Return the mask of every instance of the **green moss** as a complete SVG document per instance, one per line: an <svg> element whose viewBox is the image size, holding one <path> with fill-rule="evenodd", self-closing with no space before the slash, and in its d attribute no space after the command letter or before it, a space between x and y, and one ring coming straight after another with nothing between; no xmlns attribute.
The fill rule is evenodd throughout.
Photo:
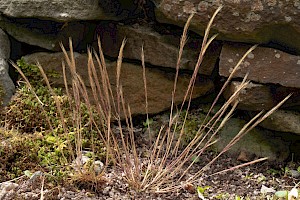
<svg viewBox="0 0 300 200"><path fill-rule="evenodd" d="M43 78L37 65L29 64L25 62L24 58L22 58L17 61L18 68L19 67L30 82L31 84L35 86L44 84L43 83ZM62 76L62 75L55 71L48 71L46 72L48 77L59 78L63 77Z"/></svg>
<svg viewBox="0 0 300 200"><path fill-rule="evenodd" d="M184 120L186 113L186 111L183 111L179 116L178 124L176 130L177 134L178 132L178 135L183 128L183 134L181 140L181 144L184 146L188 145L193 139L196 135L201 125L205 119L206 116L207 115L201 112L193 113L188 113L187 117L185 121ZM209 120L209 119L210 118L206 119Z"/></svg>
<svg viewBox="0 0 300 200"><path fill-rule="evenodd" d="M72 154L76 154L76 139L80 133L82 139L81 145L83 149L95 149L95 159L103 160L106 153L100 136L96 130L94 130L94 125L90 123L90 111L84 103L80 103L80 128L77 128L74 118L74 102L69 99L63 92L63 88L54 87L52 88L55 93L54 97L43 83L38 67L34 65L28 65L22 59L17 62L29 80L38 98L30 90L27 85L21 83L13 99L8 106L3 109L0 116L2 127L6 127L6 130L1 130L0 135L0 140L3 141L0 145L0 182L8 180L22 175L25 170L35 171L39 170L49 173L54 180L65 180L72 173L70 165L73 160ZM60 101L63 117L61 117L55 101L56 97ZM96 112L92 111L93 118L100 121ZM67 128L63 129L63 121Z"/></svg>
<svg viewBox="0 0 300 200"><path fill-rule="evenodd" d="M26 134L22 135L15 131L9 131L2 129L0 132L0 137L1 141L0 148L0 158L1 162L0 167L0 182L12 179L22 175L23 171L29 168L33 170L38 170L40 167L36 164L38 164L38 157L36 152L38 151L38 145L36 145L36 139L34 135L28 135Z"/></svg>

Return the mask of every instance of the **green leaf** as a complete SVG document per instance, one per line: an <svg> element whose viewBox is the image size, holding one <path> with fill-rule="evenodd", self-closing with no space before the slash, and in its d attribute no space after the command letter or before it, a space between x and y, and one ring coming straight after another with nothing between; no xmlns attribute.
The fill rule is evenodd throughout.
<svg viewBox="0 0 300 200"><path fill-rule="evenodd" d="M236 200L241 200L241 197L240 196L236 196L235 199Z"/></svg>
<svg viewBox="0 0 300 200"><path fill-rule="evenodd" d="M149 118L151 119L147 119L144 123L143 121L143 126L146 127L149 125L151 125L153 123L153 119Z"/></svg>
<svg viewBox="0 0 300 200"><path fill-rule="evenodd" d="M50 144L54 144L57 140L56 137L52 136L47 136L46 141L46 142Z"/></svg>
<svg viewBox="0 0 300 200"><path fill-rule="evenodd" d="M210 188L210 186L206 186L204 187L198 186L197 189L198 196L201 200L205 200L204 194L205 190L208 190L206 189Z"/></svg>
<svg viewBox="0 0 300 200"><path fill-rule="evenodd" d="M26 175L29 179L32 175L32 174L29 170L26 170L23 172L25 176Z"/></svg>
<svg viewBox="0 0 300 200"><path fill-rule="evenodd" d="M285 191L278 191L275 193L275 197L276 196L280 198L286 198L288 195L288 191L284 190Z"/></svg>
<svg viewBox="0 0 300 200"><path fill-rule="evenodd" d="M206 190L210 188L210 186L206 186L204 187L198 186L197 188L197 192L199 192L203 194Z"/></svg>
<svg viewBox="0 0 300 200"><path fill-rule="evenodd" d="M199 157L195 155L193 155L192 158L191 158L194 163L199 163L200 161Z"/></svg>

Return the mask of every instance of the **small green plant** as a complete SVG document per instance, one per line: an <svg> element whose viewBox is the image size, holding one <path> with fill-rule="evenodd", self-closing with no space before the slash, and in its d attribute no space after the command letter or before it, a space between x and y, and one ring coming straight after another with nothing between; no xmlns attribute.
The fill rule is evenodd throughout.
<svg viewBox="0 0 300 200"><path fill-rule="evenodd" d="M141 123L143 124L143 130L147 130L152 123L153 125L153 119L151 118L147 118L145 122Z"/></svg>
<svg viewBox="0 0 300 200"><path fill-rule="evenodd" d="M198 186L197 189L197 193L199 198L203 200L204 200L207 195L206 194L206 190L207 190L211 187L209 186L203 186L205 187Z"/></svg>
<svg viewBox="0 0 300 200"><path fill-rule="evenodd" d="M273 176L277 175L281 175L282 174L282 170L279 170L271 168L272 169L268 169L267 172L268 173L272 175Z"/></svg>
<svg viewBox="0 0 300 200"><path fill-rule="evenodd" d="M253 177L253 173L249 173L251 174L246 174L245 179L251 179Z"/></svg>
<svg viewBox="0 0 300 200"><path fill-rule="evenodd" d="M230 195L229 193L221 193L213 197L216 199L225 200L229 199Z"/></svg>
<svg viewBox="0 0 300 200"><path fill-rule="evenodd" d="M250 200L250 198L248 197L235 196L235 200Z"/></svg>
<svg viewBox="0 0 300 200"><path fill-rule="evenodd" d="M144 123L143 121L143 126L146 128L152 124L153 122L153 120L154 119L151 118L147 119Z"/></svg>
<svg viewBox="0 0 300 200"><path fill-rule="evenodd" d="M258 178L257 176L257 181L258 183L262 182L266 180L266 177L265 176L261 174Z"/></svg>

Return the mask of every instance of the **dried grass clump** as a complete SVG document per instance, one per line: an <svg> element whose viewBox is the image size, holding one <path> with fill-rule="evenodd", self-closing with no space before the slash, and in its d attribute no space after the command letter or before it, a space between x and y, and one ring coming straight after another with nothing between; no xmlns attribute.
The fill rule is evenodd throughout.
<svg viewBox="0 0 300 200"><path fill-rule="evenodd" d="M122 85L120 78L121 73L123 52L126 40L124 40L120 49L116 69L116 85L114 89L111 85L103 53L101 47L100 39L98 40L99 54L91 50L88 51L88 60L87 67L89 75L89 81L92 91L92 99L88 93L84 82L76 70L76 65L71 40L69 54L62 45L66 61L63 65L66 93L70 100L76 103L72 104L74 122L73 126L76 127L76 146L75 153L77 157L82 156L82 142L83 136L80 131L82 126L82 113L79 106L83 102L87 107L90 114L89 125L92 130L96 130L102 140L107 150L105 165L100 176L104 173L110 162L112 162L114 167L118 168L129 185L139 191L146 191L158 193L170 192L184 187L196 181L206 170L211 165L224 153L230 149L239 139L266 118L285 102L289 96L268 112L261 112L248 122L233 139L229 142L227 146L200 170L188 177L185 176L194 164L193 157L201 157L207 148L217 141L215 137L219 131L230 118L238 104L239 100L238 98L240 93L249 83L246 76L237 90L221 107L211 118L206 118L195 136L183 150L179 149L184 131L184 123L187 117L191 102L194 85L205 53L211 42L218 36L216 34L209 38L209 32L214 18L221 9L221 7L216 10L206 29L201 49L195 69L192 76L182 104L179 110L175 110L174 100L176 95L176 86L179 74L180 63L187 37L188 28L193 16L190 16L184 28L183 34L181 39L177 63L172 98L171 110L168 124L161 128L150 149L147 157L141 158L136 146L134 129L131 116L130 106L125 103ZM207 116L210 115L212 109L244 59L257 46L252 46L236 65L213 103ZM141 57L142 63L146 105L145 110L148 111L147 84L145 69L144 54L142 49ZM178 124L178 115L182 114L183 105L187 105L184 121L179 132L179 137L175 136L175 131ZM59 115L63 121L64 117L59 99L54 98L57 106ZM38 65L42 73L52 95L56 96L49 83L42 67ZM239 167L251 164L267 159L268 158L261 158L227 170L232 170ZM117 124L119 131L116 133L112 127L113 123ZM68 130L67 125L62 122L62 126L67 134ZM72 87L70 89L66 80L71 80ZM66 76L66 70L70 71L71 77ZM98 116L96 120L93 113L95 109ZM91 102L96 102L93 106ZM150 125L148 122L148 127L150 130Z"/></svg>

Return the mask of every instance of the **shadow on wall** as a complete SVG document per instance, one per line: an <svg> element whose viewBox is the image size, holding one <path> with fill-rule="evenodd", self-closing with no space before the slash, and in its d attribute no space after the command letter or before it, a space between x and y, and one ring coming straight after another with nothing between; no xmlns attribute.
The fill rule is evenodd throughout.
<svg viewBox="0 0 300 200"><path fill-rule="evenodd" d="M155 16L154 11L154 3L149 0L120 0L103 0L99 1L99 3L100 7L108 14L110 14L117 17L117 18L130 20L131 19L141 18L143 19L154 20Z"/></svg>

